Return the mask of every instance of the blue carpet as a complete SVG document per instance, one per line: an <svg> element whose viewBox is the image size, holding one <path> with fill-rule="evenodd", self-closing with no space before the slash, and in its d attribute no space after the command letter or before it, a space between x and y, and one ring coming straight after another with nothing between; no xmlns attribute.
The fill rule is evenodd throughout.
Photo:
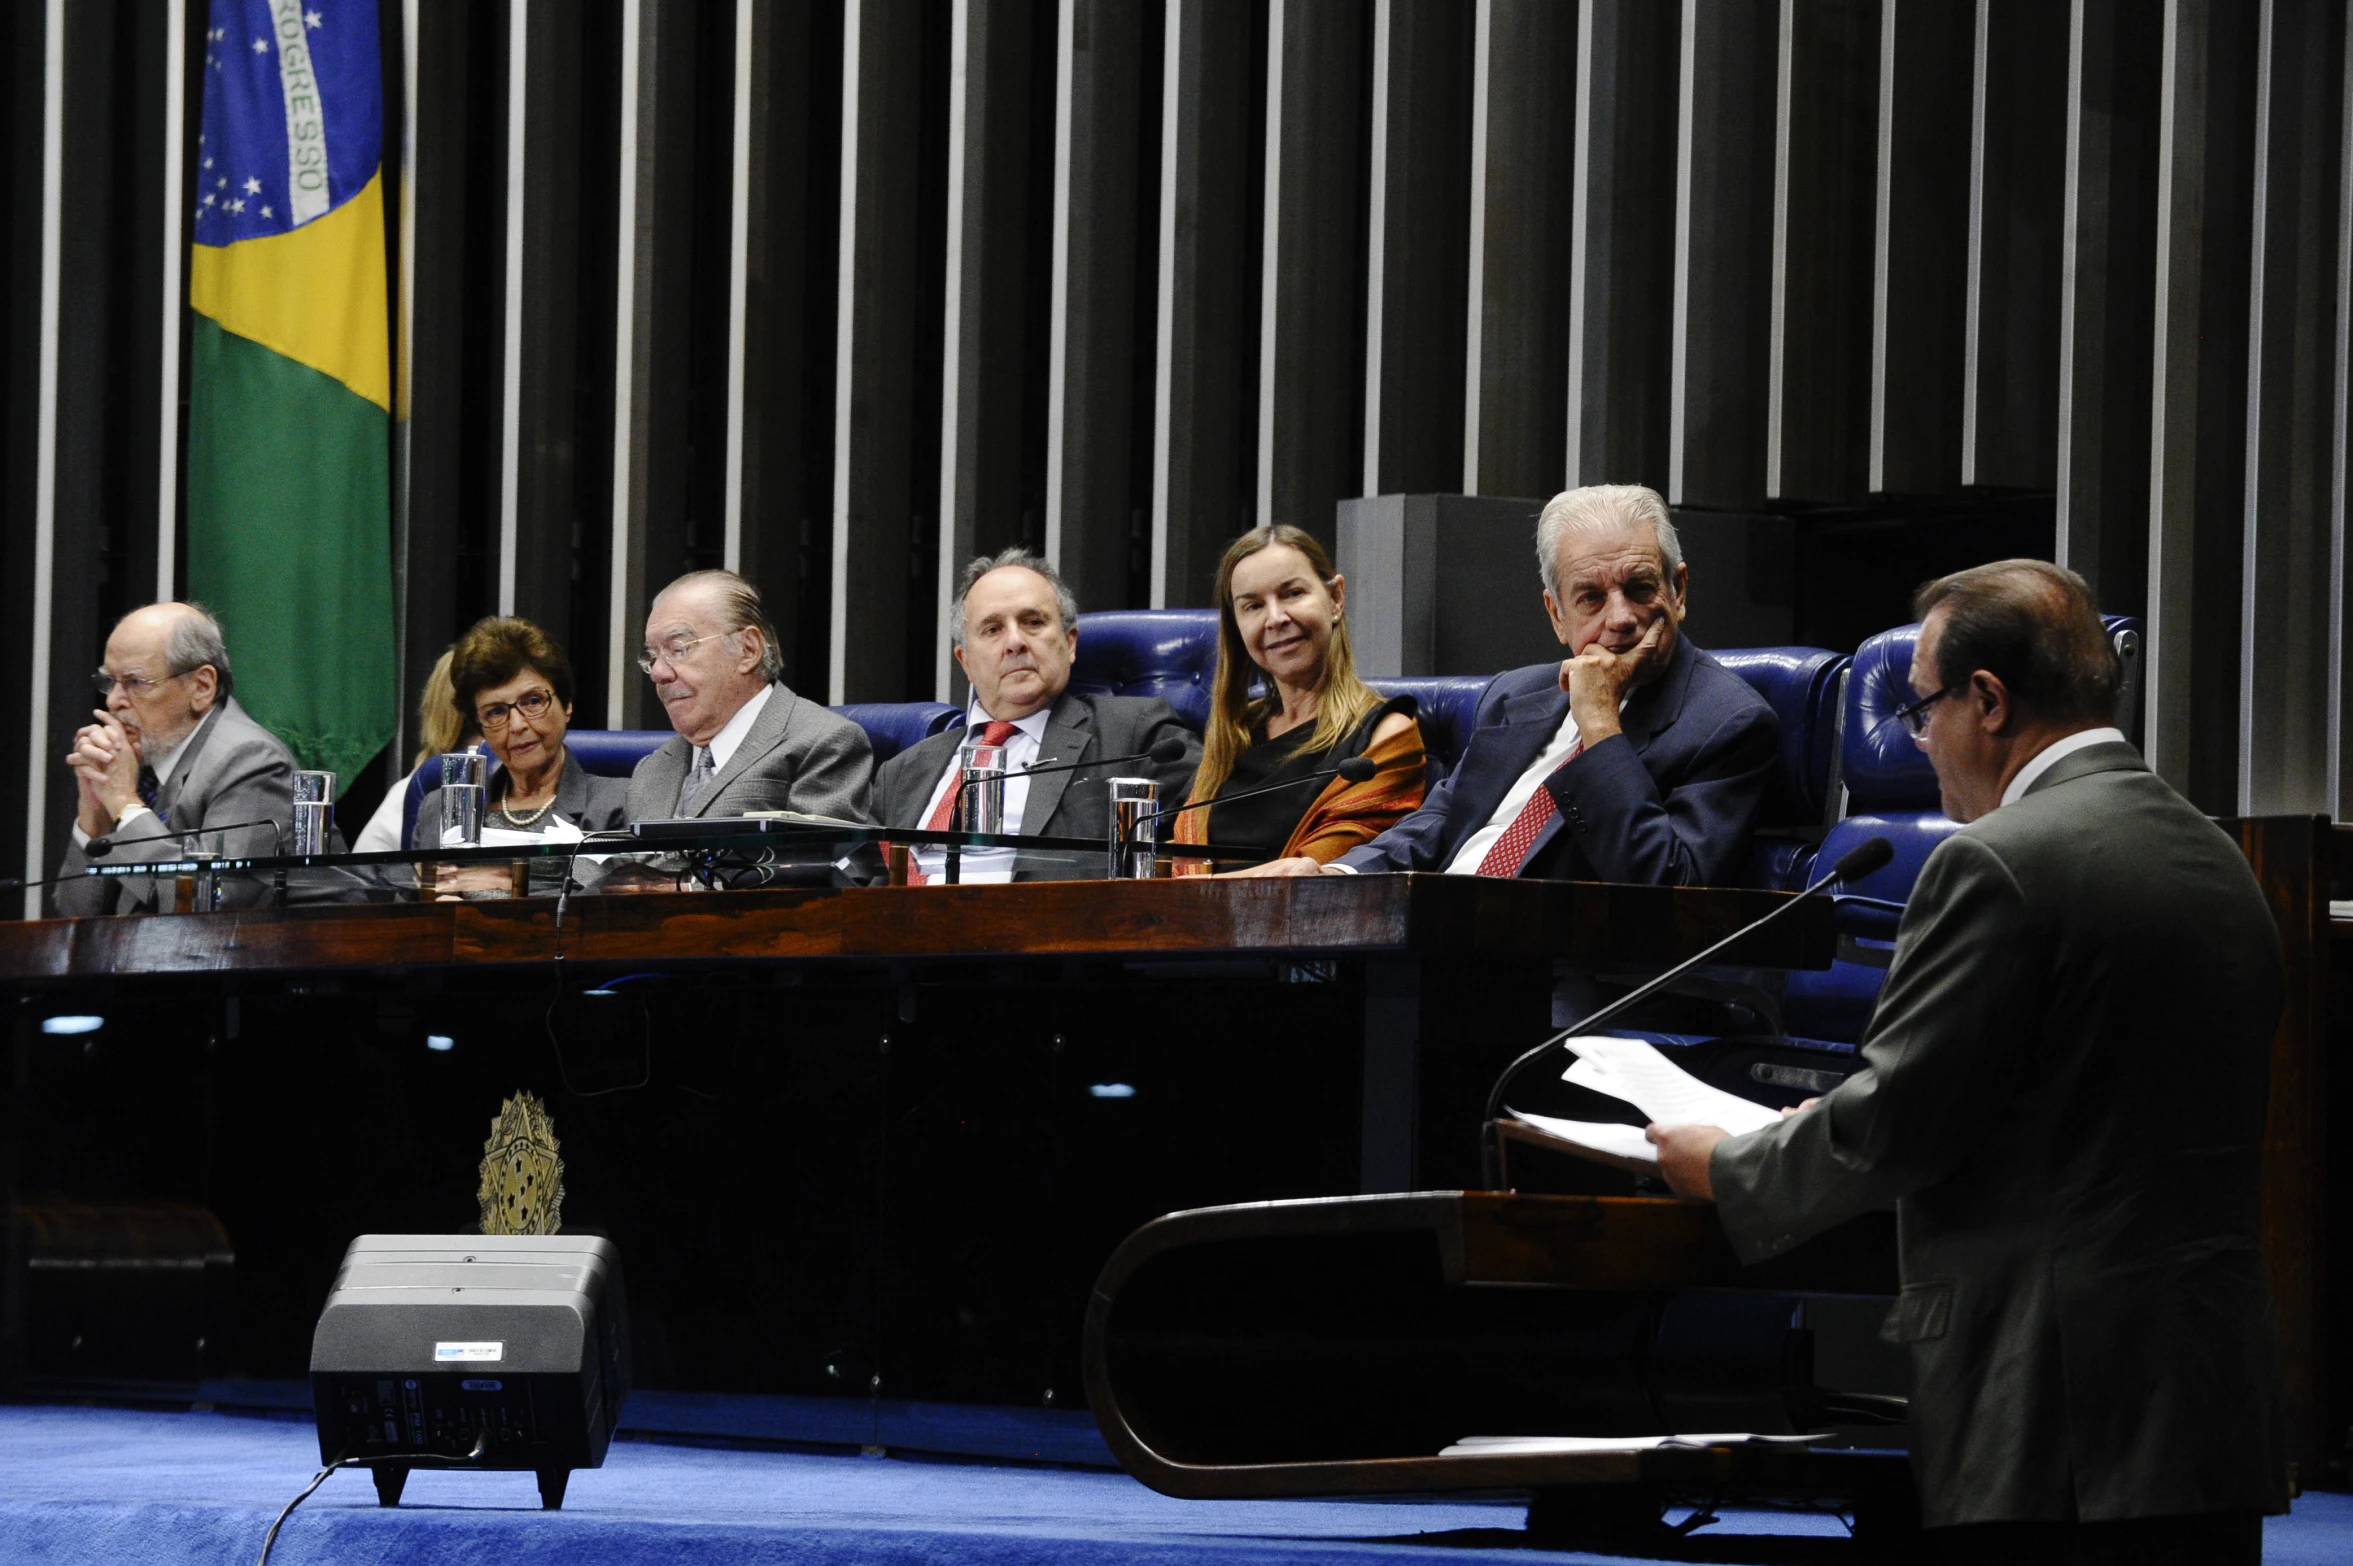
<svg viewBox="0 0 2353 1566"><path fill-rule="evenodd" d="M1140 1562L1329 1566L1345 1563L1528 1562L1539 1557L1515 1545L1522 1514L1517 1506L1456 1502L1183 1502L1160 1497L1121 1475L1051 1468L990 1466L620 1442L602 1470L575 1474L563 1512L542 1514L529 1475L416 1472L399 1511L380 1510L364 1473L338 1473L292 1517L272 1558L286 1566L495 1561L499 1566L646 1561L808 1566ZM247 1416L76 1408L0 1407L0 1562L250 1563L274 1512L316 1471L316 1440L307 1422ZM1827 1519L1740 1512L1698 1536L1713 1561L1785 1561L1812 1544L1812 1560L1838 1560L1839 1524ZM2333 1566L2353 1557L2353 1497L2315 1494L2269 1528L2266 1558L2280 1566ZM1545 1561L1601 1561L1609 1557L1545 1553Z"/></svg>

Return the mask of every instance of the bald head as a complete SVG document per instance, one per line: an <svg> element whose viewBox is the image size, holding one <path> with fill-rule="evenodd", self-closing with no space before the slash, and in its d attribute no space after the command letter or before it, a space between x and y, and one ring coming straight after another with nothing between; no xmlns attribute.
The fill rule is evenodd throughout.
<svg viewBox="0 0 2353 1566"><path fill-rule="evenodd" d="M107 639L103 672L111 680L105 701L146 756L175 745L215 706L228 697L234 683L219 623L199 604L168 602L145 606L122 617Z"/></svg>

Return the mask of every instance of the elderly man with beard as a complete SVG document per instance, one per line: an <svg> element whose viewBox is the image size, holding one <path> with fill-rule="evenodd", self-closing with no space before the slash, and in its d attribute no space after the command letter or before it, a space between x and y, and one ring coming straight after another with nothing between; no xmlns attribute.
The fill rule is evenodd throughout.
<svg viewBox="0 0 2353 1566"><path fill-rule="evenodd" d="M153 877L89 878L80 874L99 857L114 865L179 859L191 846L233 857L277 852L292 817L293 758L281 741L254 722L232 697L233 680L221 628L199 605L172 602L150 605L125 616L111 633L93 683L104 704L78 733L65 760L78 789L76 820L60 873L52 904L61 915L160 912L167 892ZM220 889L225 906L259 906L270 894L262 884L230 881Z"/></svg>
<svg viewBox="0 0 2353 1566"><path fill-rule="evenodd" d="M793 691L782 681L782 651L753 585L733 572L703 569L676 579L656 597L648 613L639 667L652 679L676 734L634 768L627 804L628 820L739 816L755 811L787 811L864 823L871 820L872 747L863 729Z"/></svg>

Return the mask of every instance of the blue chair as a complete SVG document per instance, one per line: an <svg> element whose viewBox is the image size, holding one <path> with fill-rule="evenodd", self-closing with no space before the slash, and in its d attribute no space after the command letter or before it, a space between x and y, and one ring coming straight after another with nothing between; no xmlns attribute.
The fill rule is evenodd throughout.
<svg viewBox="0 0 2353 1566"><path fill-rule="evenodd" d="M1080 615L1070 688L1083 694L1159 697L1166 700L1188 727L1204 730L1210 709L1210 684L1216 665L1219 616L1214 609L1108 610Z"/></svg>
<svg viewBox="0 0 2353 1566"><path fill-rule="evenodd" d="M1780 727L1779 757L1762 803L1741 885L1785 890L1803 884L1801 877L1837 807L1840 768L1839 733L1841 702L1852 658L1820 648L1790 646L1715 651L1714 656L1757 691L1775 711Z"/></svg>
<svg viewBox="0 0 2353 1566"><path fill-rule="evenodd" d="M873 745L876 766L933 734L965 725L964 709L936 702L849 704L828 709L860 725ZM566 747L589 774L629 778L638 763L672 737L672 730L605 730L574 728L566 734ZM431 757L411 776L403 806L402 843L409 843L424 796L440 785L440 757ZM488 757L487 745L476 747Z"/></svg>

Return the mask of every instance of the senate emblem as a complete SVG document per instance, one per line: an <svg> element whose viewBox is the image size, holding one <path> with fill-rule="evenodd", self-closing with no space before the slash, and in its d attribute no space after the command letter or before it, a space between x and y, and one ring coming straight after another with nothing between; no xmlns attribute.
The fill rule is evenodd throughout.
<svg viewBox="0 0 2353 1566"><path fill-rule="evenodd" d="M479 1191L481 1230L485 1235L551 1235L560 1232L564 1167L546 1107L536 1095L523 1091L503 1103L485 1146Z"/></svg>

